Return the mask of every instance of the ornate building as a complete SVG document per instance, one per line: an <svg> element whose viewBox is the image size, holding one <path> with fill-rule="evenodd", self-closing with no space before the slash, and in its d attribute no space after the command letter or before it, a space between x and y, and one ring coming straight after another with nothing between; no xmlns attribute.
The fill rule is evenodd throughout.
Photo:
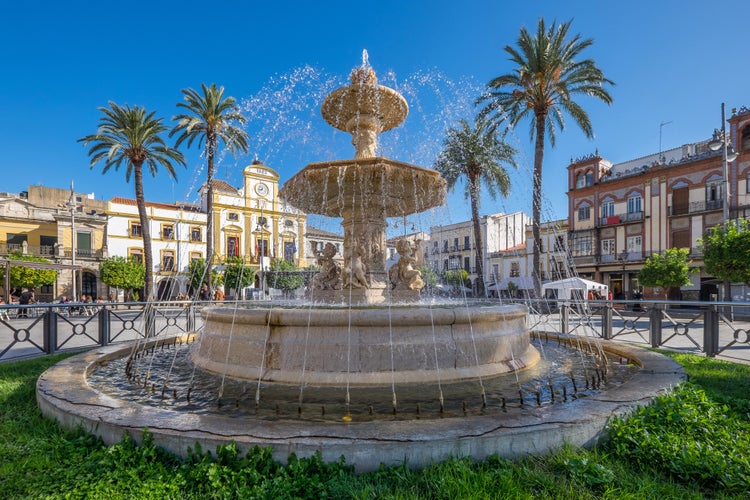
<svg viewBox="0 0 750 500"><path fill-rule="evenodd" d="M106 239L106 202L95 199L94 194L76 193L72 190L29 185L28 190L18 194L0 193L0 256L7 257L15 252L45 258L59 267L56 284L37 289L37 299L41 301L52 301L63 295L71 296L84 294L95 297L106 296L107 288L99 280L99 263L107 256ZM74 268L76 278L75 287L73 283Z"/></svg>
<svg viewBox="0 0 750 500"><path fill-rule="evenodd" d="M739 111L733 110L728 122L728 137L738 149L738 156L728 156L726 179L724 174L723 151L710 148L711 138L614 165L597 154L572 161L568 167L570 246L575 265L580 275L608 285L615 297L631 298L634 291L642 289L636 279L647 257L673 247L689 248L693 266L701 268L701 273L692 275L692 284L678 292L686 300L705 300L718 293L717 280L703 269L700 239L708 228L723 223L725 204L730 218L747 217L750 213L750 110L743 107ZM736 286L731 293L738 298L744 298L743 286Z"/></svg>

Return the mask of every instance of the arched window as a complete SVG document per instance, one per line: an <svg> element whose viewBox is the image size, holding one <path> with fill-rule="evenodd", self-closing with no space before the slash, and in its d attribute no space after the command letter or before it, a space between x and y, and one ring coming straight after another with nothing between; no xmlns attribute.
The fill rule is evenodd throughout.
<svg viewBox="0 0 750 500"><path fill-rule="evenodd" d="M740 141L741 145L740 150L743 151L750 151L750 126L746 126L743 130L741 135L741 139Z"/></svg>
<svg viewBox="0 0 750 500"><path fill-rule="evenodd" d="M593 172L591 171L587 171L585 177L585 185L588 186L592 186L593 184Z"/></svg>
<svg viewBox="0 0 750 500"><path fill-rule="evenodd" d="M576 176L576 188L582 188L587 180L583 178L583 173L579 172Z"/></svg>

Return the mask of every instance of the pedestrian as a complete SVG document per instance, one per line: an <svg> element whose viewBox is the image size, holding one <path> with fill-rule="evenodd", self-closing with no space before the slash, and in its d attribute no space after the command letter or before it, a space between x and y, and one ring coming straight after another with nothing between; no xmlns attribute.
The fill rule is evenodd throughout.
<svg viewBox="0 0 750 500"><path fill-rule="evenodd" d="M200 291L199 297L201 301L210 301L212 297L209 289L207 284L203 284L203 285Z"/></svg>
<svg viewBox="0 0 750 500"><path fill-rule="evenodd" d="M223 290L221 288L217 288L214 295L214 300L218 301L222 301L226 298L225 297Z"/></svg>
<svg viewBox="0 0 750 500"><path fill-rule="evenodd" d="M19 305L27 305L35 303L34 295L33 291L31 291L24 289L19 298ZM27 318L28 316L28 308L19 308L18 317L22 317Z"/></svg>

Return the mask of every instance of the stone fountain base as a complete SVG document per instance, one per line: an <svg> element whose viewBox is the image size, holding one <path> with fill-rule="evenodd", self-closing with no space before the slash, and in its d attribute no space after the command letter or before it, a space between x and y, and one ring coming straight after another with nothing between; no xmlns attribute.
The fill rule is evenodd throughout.
<svg viewBox="0 0 750 500"><path fill-rule="evenodd" d="M599 340L595 346L629 359L640 366L641 370L621 386L569 403L538 407L529 405L525 411L430 420L315 423L308 422L248 420L225 416L178 412L119 400L93 390L87 382L87 374L99 364L131 353L131 346L112 346L96 349L64 360L45 372L37 381L37 402L43 414L58 421L66 428L82 428L102 438L106 444L117 444L127 433L140 443L144 428L150 432L156 445L185 458L198 442L204 450L214 451L217 446L234 442L243 454L255 446L272 447L274 458L285 463L291 452L300 457L308 457L320 452L324 461L337 461L342 457L359 472L377 470L381 464L423 467L449 458L470 456L480 461L494 454L508 458L517 458L548 453L564 445L591 446L603 437L608 419L626 414L686 380L683 368L671 359L647 350Z"/></svg>
<svg viewBox="0 0 750 500"><path fill-rule="evenodd" d="M480 307L425 307L415 306L279 308L254 309L207 308L202 311L204 328L192 357L193 363L200 368L221 375L250 380L321 386L413 384L440 381L448 382L494 376L532 366L539 361L539 353L531 344L526 322L528 310L524 305L491 305Z"/></svg>

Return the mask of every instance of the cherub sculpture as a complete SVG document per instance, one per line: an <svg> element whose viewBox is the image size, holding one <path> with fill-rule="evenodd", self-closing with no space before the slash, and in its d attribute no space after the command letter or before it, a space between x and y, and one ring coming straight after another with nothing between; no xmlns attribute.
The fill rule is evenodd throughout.
<svg viewBox="0 0 750 500"><path fill-rule="evenodd" d="M349 246L345 246L344 255L344 267L342 270L344 288L369 288L366 276L366 266L362 259L363 253L361 246L357 241L353 241Z"/></svg>
<svg viewBox="0 0 750 500"><path fill-rule="evenodd" d="M320 271L312 278L312 288L316 290L338 290L342 288L341 275L341 270L338 264L333 259L336 253L336 247L331 243L326 243L322 251L314 251L317 262L320 267Z"/></svg>
<svg viewBox="0 0 750 500"><path fill-rule="evenodd" d="M425 284L421 277L421 272L413 267L418 264L414 256L415 250L407 239L400 239L396 245L396 249L399 254L399 259L397 263L393 265L389 271L389 278L393 289L400 290L421 290Z"/></svg>

